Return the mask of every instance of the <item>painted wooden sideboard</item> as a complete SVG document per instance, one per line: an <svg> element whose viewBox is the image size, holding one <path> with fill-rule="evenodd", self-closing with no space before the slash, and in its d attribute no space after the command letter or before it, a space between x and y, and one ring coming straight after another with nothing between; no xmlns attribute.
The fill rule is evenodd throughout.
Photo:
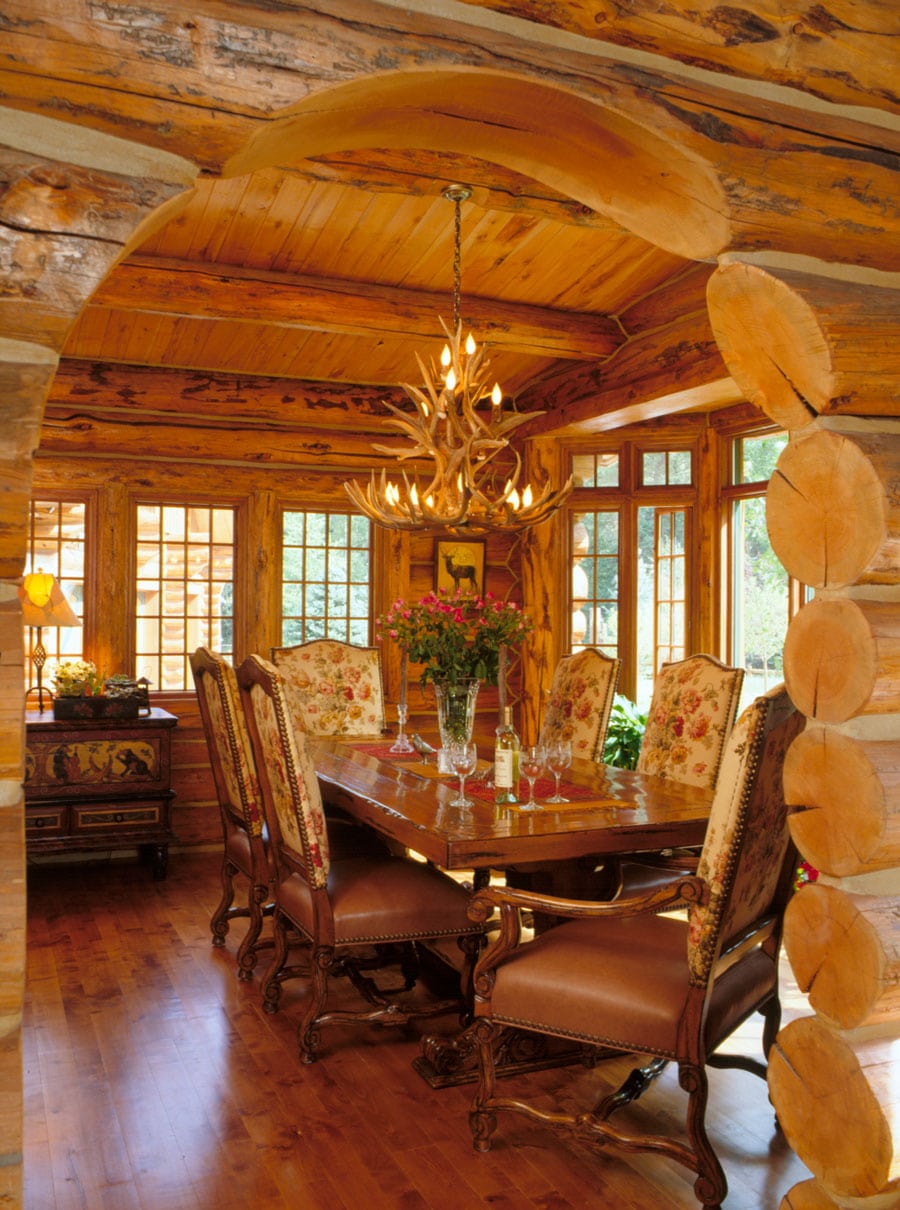
<svg viewBox="0 0 900 1210"><path fill-rule="evenodd" d="M171 737L178 718L162 709L152 708L149 713L127 719L104 718L56 721L51 712L26 711L25 823L27 855L135 849L152 862L154 879L166 877L169 842L174 839L171 826L173 792L170 785Z"/></svg>

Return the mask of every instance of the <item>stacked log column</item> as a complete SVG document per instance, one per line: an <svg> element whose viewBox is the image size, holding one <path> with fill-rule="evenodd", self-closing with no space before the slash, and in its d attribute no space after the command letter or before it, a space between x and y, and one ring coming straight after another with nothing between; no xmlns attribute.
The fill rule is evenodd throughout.
<svg viewBox="0 0 900 1210"><path fill-rule="evenodd" d="M816 592L792 619L784 646L785 683L809 723L787 753L783 783L797 849L821 874L794 897L785 920L785 948L795 976L813 1012L783 1027L769 1058L769 1092L788 1142L814 1175L785 1194L780 1210L879 1210L900 1205L900 398L900 281L885 274L856 275L824 265L819 273L767 269L737 262L721 265L711 277L708 298L712 325L731 373L748 397L791 433L767 492L767 520L772 546L789 573Z"/></svg>

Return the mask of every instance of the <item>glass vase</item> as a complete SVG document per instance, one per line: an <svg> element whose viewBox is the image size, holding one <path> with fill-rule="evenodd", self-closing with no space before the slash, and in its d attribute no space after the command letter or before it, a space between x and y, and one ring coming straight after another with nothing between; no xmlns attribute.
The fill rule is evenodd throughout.
<svg viewBox="0 0 900 1210"><path fill-rule="evenodd" d="M438 767L443 771L450 771L445 754L450 743L455 740L460 741L471 742L474 725L477 698L480 687L480 681L474 677L451 683L447 682L434 682L441 747L438 759Z"/></svg>

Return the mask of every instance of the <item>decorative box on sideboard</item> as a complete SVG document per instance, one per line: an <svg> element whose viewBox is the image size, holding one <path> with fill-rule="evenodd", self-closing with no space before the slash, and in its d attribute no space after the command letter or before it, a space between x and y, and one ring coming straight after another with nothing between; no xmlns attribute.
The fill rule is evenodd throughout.
<svg viewBox="0 0 900 1210"><path fill-rule="evenodd" d="M27 854L103 851L137 848L141 855L152 860L155 879L165 878L169 844L172 840L171 737L178 717L156 707L135 718L56 720L50 712L26 711L25 823Z"/></svg>

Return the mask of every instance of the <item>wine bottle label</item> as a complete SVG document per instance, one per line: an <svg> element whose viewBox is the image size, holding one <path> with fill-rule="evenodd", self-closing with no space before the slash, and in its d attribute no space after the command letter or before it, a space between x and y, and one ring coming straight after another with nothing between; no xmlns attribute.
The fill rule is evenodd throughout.
<svg viewBox="0 0 900 1210"><path fill-rule="evenodd" d="M494 779L495 787L509 789L513 788L514 754L513 748L506 749L498 748L495 751L495 760Z"/></svg>

